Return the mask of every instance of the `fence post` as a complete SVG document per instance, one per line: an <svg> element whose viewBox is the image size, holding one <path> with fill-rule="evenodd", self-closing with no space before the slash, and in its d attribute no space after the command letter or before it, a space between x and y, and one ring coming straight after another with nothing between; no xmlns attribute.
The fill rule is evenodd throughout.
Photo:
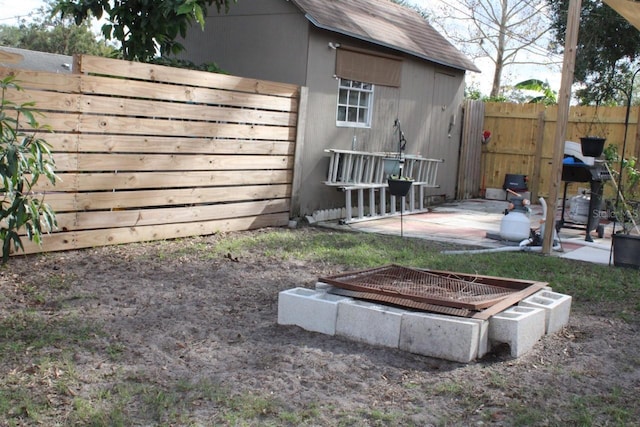
<svg viewBox="0 0 640 427"><path fill-rule="evenodd" d="M532 179L528 182L532 183L530 188L532 201L537 200L540 186L540 175L543 149L546 118L546 108L538 114L536 129L536 136L535 140L536 148L534 160L534 171Z"/></svg>
<svg viewBox="0 0 640 427"><path fill-rule="evenodd" d="M299 194L301 182L304 146L304 138L306 125L306 121L308 98L308 88L302 85L299 92L298 109L298 117L296 123L296 139L294 155L294 161L291 193L290 218L296 218L300 213Z"/></svg>
<svg viewBox="0 0 640 427"><path fill-rule="evenodd" d="M638 109L638 116L636 122L636 131L635 146L634 155L636 159L640 159L640 109Z"/></svg>
<svg viewBox="0 0 640 427"><path fill-rule="evenodd" d="M471 197L478 197L481 184L481 169L482 155L481 138L484 122L485 108L483 101L477 101L467 100L464 105L463 110L463 127L461 135L460 152L458 163L458 170L456 194L456 199L461 200Z"/></svg>

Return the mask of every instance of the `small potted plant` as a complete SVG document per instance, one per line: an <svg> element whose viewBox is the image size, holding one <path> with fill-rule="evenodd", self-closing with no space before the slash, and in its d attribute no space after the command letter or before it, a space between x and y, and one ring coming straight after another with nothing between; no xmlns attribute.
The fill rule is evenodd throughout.
<svg viewBox="0 0 640 427"><path fill-rule="evenodd" d="M400 123L397 118L394 123L394 127L398 134L398 148L396 153L397 165L393 173L389 174L387 181L389 189L391 195L398 197L404 197L408 194L413 182L413 178L403 175L404 159L404 151L406 147L406 140L404 134L401 129Z"/></svg>
<svg viewBox="0 0 640 427"><path fill-rule="evenodd" d="M584 156L593 157L597 158L601 156L603 152L605 141L606 143L606 138L601 137L597 136L586 136L580 138L581 145L582 149L582 153Z"/></svg>
<svg viewBox="0 0 640 427"><path fill-rule="evenodd" d="M604 147L606 140L604 127L597 117L597 110L593 119L590 123L583 137L580 138L582 153L585 156L597 158L603 154Z"/></svg>
<svg viewBox="0 0 640 427"><path fill-rule="evenodd" d="M604 151L607 165L611 174L611 181L616 191L615 201L610 204L612 210L609 215L614 221L614 232L612 236L613 254L614 265L640 269L640 229L638 225L640 220L640 171L635 157L621 159L616 146L610 144ZM615 229L616 224L621 225L620 229Z"/></svg>
<svg viewBox="0 0 640 427"><path fill-rule="evenodd" d="M399 197L405 197L408 193L411 187L413 182L412 178L399 175L390 175L388 179L388 185L391 195Z"/></svg>

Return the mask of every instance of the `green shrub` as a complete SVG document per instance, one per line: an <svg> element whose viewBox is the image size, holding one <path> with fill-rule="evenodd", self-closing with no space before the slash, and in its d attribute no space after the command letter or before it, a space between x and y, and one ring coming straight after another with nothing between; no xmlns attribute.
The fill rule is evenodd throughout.
<svg viewBox="0 0 640 427"><path fill-rule="evenodd" d="M33 102L18 104L7 98L9 92L23 90L15 81L14 75L0 79L1 100L0 111L0 174L2 181L0 191L1 196L0 213L0 239L2 239L2 261L7 262L13 245L14 250L24 250L21 233L25 233L29 240L41 244L42 232L47 232L56 227L55 212L43 201L43 197L33 193L32 189L42 175L55 185L54 163L48 143L36 134L43 129L34 118Z"/></svg>

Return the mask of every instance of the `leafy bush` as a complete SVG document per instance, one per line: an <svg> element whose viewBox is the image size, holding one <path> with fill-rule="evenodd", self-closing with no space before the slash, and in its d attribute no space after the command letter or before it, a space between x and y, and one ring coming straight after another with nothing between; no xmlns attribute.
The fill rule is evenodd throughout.
<svg viewBox="0 0 640 427"><path fill-rule="evenodd" d="M34 102L18 104L6 98L9 92L23 90L16 82L14 76L9 76L0 80L1 99L0 112L0 175L2 182L0 212L0 239L2 239L2 261L7 262L13 246L13 250L24 250L21 233L25 234L29 240L41 244L42 232L48 232L56 226L55 214L51 207L44 202L42 197L32 192L32 189L42 175L55 185L54 161L52 157L49 144L44 140L36 136L38 131L45 130L35 119L33 108Z"/></svg>
<svg viewBox="0 0 640 427"><path fill-rule="evenodd" d="M616 145L610 144L605 148L604 153L605 160L612 177L612 183L616 189L617 195L615 199L615 203L612 207L613 211L613 218L622 224L624 233L628 234L635 228L637 232L637 225L640 218L640 171L637 167L637 159L633 157L622 158Z"/></svg>

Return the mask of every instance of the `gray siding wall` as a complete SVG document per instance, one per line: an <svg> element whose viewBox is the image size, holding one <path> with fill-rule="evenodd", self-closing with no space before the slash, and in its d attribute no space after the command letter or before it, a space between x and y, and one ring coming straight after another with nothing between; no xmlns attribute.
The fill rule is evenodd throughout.
<svg viewBox="0 0 640 427"><path fill-rule="evenodd" d="M440 165L438 177L439 189L430 190L429 195L443 195L448 199L455 198L461 131L462 107L464 99L464 74L439 67L425 67L425 64L415 61L406 61L403 65L403 76L402 99L399 116L403 123L403 129L408 140L407 153L414 153L413 146L418 147L419 154L429 158L444 159L445 163Z"/></svg>
<svg viewBox="0 0 640 427"><path fill-rule="evenodd" d="M184 45L188 50L180 56L198 64L206 62L214 62L227 73L233 75L302 85L306 84L306 66L308 30L308 21L296 6L287 1L277 0L249 0L232 4L228 14L217 14L214 6L207 18L204 33L197 24L189 29Z"/></svg>
<svg viewBox="0 0 640 427"><path fill-rule="evenodd" d="M440 195L448 199L454 199L457 173L457 161L460 142L462 101L464 97L464 73L434 66L410 57L404 57L402 68L402 82L400 88L375 86L372 125L370 129L336 127L336 110L338 82L334 76L335 68L335 51L327 46L329 42L374 49L371 45L358 42L328 31L311 28L309 42L308 70L307 85L309 89L308 109L301 175L300 205L302 214L309 214L318 209L344 207L344 195L321 183L326 179L328 155L323 151L328 148L368 151L396 151L397 137L394 133L393 122L398 118L407 139L407 154L418 154L432 158L445 159L445 164L440 166L438 180L441 188L429 190L427 196ZM391 50L386 53L397 54Z"/></svg>

